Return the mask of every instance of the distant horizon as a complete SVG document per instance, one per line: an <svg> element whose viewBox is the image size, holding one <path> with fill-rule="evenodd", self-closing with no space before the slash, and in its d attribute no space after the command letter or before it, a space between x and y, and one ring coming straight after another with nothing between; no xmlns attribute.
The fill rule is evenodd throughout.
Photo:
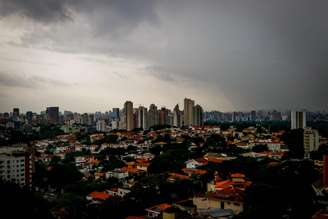
<svg viewBox="0 0 328 219"><path fill-rule="evenodd" d="M12 113L14 108L19 108L20 114L25 113L30 111L34 113L38 113L45 112L47 107L59 107L59 112L61 113L65 113L63 112L68 111L74 113L94 113L99 112L104 113L112 111L115 108L123 109L124 105L124 103L123 102L121 106L111 107L110 107L106 110L83 111L79 111L67 109L62 107L58 105L50 105L43 108L45 109L37 110L21 110L23 109L17 106L12 107L11 110L4 111L0 111L0 113ZM323 109L323 110L317 109L319 110L310 110L302 108L294 109L282 109L274 108L260 109L240 110L236 110L224 111L216 109L212 110L207 110L201 105L199 105L203 108L204 112L215 112L226 113L241 112L245 112L245 113L253 111L275 111L275 110L279 112L285 113L293 111L314 112L312 113L328 113L328 110ZM133 101L133 106L134 108L138 108L140 106L146 107L148 109L151 104L155 104L159 110L163 107L167 109L173 110L173 109L176 104L175 104L171 107L161 106L155 103L151 103L148 105L137 105L137 107ZM178 104L180 110L183 110L183 104Z"/></svg>

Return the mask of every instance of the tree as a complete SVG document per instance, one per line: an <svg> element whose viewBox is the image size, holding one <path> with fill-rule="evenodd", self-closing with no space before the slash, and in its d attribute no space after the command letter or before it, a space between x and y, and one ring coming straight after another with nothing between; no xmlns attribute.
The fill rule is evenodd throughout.
<svg viewBox="0 0 328 219"><path fill-rule="evenodd" d="M225 138L218 134L212 134L207 138L205 142L205 146L212 149L213 151L224 152L226 149L226 143Z"/></svg>
<svg viewBox="0 0 328 219"><path fill-rule="evenodd" d="M29 188L22 188L15 184L7 182L0 181L0 192L1 214L2 218L34 218L53 219L53 218L50 212L50 207L46 200L29 190Z"/></svg>
<svg viewBox="0 0 328 219"><path fill-rule="evenodd" d="M45 164L41 161L36 161L35 164L35 170L33 174L33 185L38 187L41 188L45 188L47 185L47 170Z"/></svg>
<svg viewBox="0 0 328 219"><path fill-rule="evenodd" d="M118 141L118 136L115 134L108 134L110 135L106 135L105 140L105 142L110 143L117 143Z"/></svg>
<svg viewBox="0 0 328 219"><path fill-rule="evenodd" d="M268 149L267 145L261 145L263 144L259 145L255 145L252 149L253 152L261 152L268 151Z"/></svg>
<svg viewBox="0 0 328 219"><path fill-rule="evenodd" d="M285 132L281 138L289 148L289 152L288 154L290 158L302 158L304 157L303 134L304 130L302 129L294 129L296 130L291 130L287 132Z"/></svg>
<svg viewBox="0 0 328 219"><path fill-rule="evenodd" d="M49 184L58 189L63 189L66 185L74 183L82 179L82 174L78 171L74 164L68 163L58 163L56 164L51 166L51 168L48 174Z"/></svg>
<svg viewBox="0 0 328 219"><path fill-rule="evenodd" d="M178 148L180 149L169 149L153 159L148 169L149 173L161 173L173 171L179 171L186 164L184 164L187 159L188 161L189 156L189 152L187 149L183 148Z"/></svg>
<svg viewBox="0 0 328 219"><path fill-rule="evenodd" d="M107 161L106 159L101 161L99 165L103 167L105 171L108 171L113 170L117 168L121 168L125 166L125 163L121 160L117 158L114 156L109 156Z"/></svg>

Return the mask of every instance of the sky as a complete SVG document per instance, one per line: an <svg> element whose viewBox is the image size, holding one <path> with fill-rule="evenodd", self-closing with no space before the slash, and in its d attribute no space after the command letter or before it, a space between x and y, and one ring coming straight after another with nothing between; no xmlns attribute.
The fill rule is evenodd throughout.
<svg viewBox="0 0 328 219"><path fill-rule="evenodd" d="M184 97L192 98L206 110L231 111L261 109L289 109L328 110L328 0L150 0L0 0L0 112L11 111L13 107L18 107L23 111L42 111L48 106L60 106L60 110L69 110L79 112L107 111L113 107L122 107L126 100L132 100L135 106L155 104L171 108L179 102L181 108Z"/></svg>

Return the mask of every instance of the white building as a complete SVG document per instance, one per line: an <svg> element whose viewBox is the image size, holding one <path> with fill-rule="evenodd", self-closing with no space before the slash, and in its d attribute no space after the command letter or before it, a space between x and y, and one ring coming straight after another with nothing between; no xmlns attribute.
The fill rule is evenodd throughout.
<svg viewBox="0 0 328 219"><path fill-rule="evenodd" d="M115 120L111 122L112 130L120 129L119 128L119 121L118 121Z"/></svg>
<svg viewBox="0 0 328 219"><path fill-rule="evenodd" d="M310 152L317 150L319 146L319 140L320 138L319 133L317 130L309 128L305 128L307 129L304 129L304 135L303 133L304 141L304 154L305 158L309 158L310 156Z"/></svg>
<svg viewBox="0 0 328 219"><path fill-rule="evenodd" d="M33 161L31 153L27 152L24 146L13 146L11 147L4 147L0 148L0 178L5 181L9 181L22 186L26 185L30 185L32 183L32 179Z"/></svg>
<svg viewBox="0 0 328 219"><path fill-rule="evenodd" d="M118 188L112 188L114 189L107 190L107 193L113 196L116 196L123 197L132 191L128 189Z"/></svg>
<svg viewBox="0 0 328 219"><path fill-rule="evenodd" d="M111 177L116 178L120 180L127 178L129 176L128 172L121 171L120 169L116 169L111 171L106 172L106 179L111 178Z"/></svg>
<svg viewBox="0 0 328 219"><path fill-rule="evenodd" d="M145 130L148 129L147 124L147 117L148 119L147 112L147 108L146 108L142 106L141 105L138 109L137 114L137 128L141 128Z"/></svg>
<svg viewBox="0 0 328 219"><path fill-rule="evenodd" d="M106 126L106 122L103 120L99 120L98 122L97 120L96 126L96 130L100 132L106 132L107 131Z"/></svg>
<svg viewBox="0 0 328 219"><path fill-rule="evenodd" d="M189 160L185 162L186 168L190 169L194 169L196 168L207 164L207 162L204 162L203 160L203 162L195 160L196 159L193 159Z"/></svg>

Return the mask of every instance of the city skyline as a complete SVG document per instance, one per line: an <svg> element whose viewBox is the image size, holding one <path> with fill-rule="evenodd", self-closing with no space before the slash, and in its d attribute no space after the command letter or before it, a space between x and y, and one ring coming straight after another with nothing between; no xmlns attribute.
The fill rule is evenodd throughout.
<svg viewBox="0 0 328 219"><path fill-rule="evenodd" d="M328 20L327 9L327 1L319 0L314 3L304 0L292 0L287 2L282 0L208 1L157 1L143 0L135 2L123 0L118 1L88 0L79 1L67 0L56 1L44 0L42 4L35 0L28 1L18 0L0 0L0 91L0 111L8 111L17 106L23 109L38 111L48 106L57 105L70 110L83 112L102 111L119 105L127 99L133 99L136 104L147 105L152 102L160 106L174 107L174 100L180 100L187 96L193 97L207 110L233 111L259 109L292 109L327 110L327 70L328 32L324 21Z"/></svg>
<svg viewBox="0 0 328 219"><path fill-rule="evenodd" d="M4 111L0 111L0 113L13 113L14 108L15 109L19 109L20 114L31 112L35 113L39 113L46 112L48 106L49 107L59 107L59 113L64 113L65 111L69 112L78 113L86 113L90 114L98 112L104 113L109 112L114 112L111 110L116 109L123 110L124 108L124 100L121 105L108 107L102 110L98 110L84 111L74 110L67 108L65 108L59 105L53 105L45 106L41 108L38 110L32 110L31 108L25 109L20 107L16 105ZM311 110L303 108L288 109L284 108L268 108L264 109L260 108L257 109L255 108L247 110L239 109L241 110L228 110L226 111L218 109L213 109L207 110L201 105L204 110L204 112L217 112L224 113L243 112L247 112L251 113L253 111L261 111L270 112L274 111L281 112L294 112L298 111L305 112L310 112L327 113L327 110ZM153 105L157 106L158 109L165 108L174 111L175 106L178 105L183 111L183 102L181 103L171 104L171 107L154 103L146 104L144 105L140 104L136 104L136 103L132 101L134 105L133 109L137 109L140 107L144 107L149 110L150 106Z"/></svg>

